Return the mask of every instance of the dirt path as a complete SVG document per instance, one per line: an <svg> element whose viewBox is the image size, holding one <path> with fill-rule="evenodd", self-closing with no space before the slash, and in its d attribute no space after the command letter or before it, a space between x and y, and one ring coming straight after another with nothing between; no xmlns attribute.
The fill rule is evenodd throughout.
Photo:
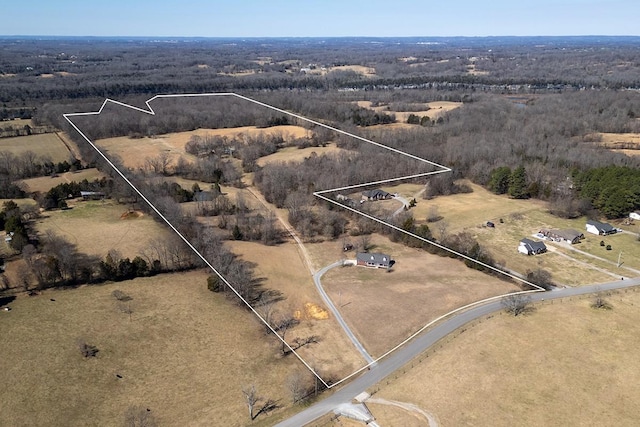
<svg viewBox="0 0 640 427"><path fill-rule="evenodd" d="M245 187L264 207L264 208L273 213L298 245L298 250L302 260L309 270L312 277L316 271L314 267L309 254L301 239L300 239L295 230L288 221L278 210L273 208L260 193L250 186Z"/></svg>
<svg viewBox="0 0 640 427"><path fill-rule="evenodd" d="M408 403L388 400L380 398L369 398L366 402L370 403L393 406L398 407L405 410L424 417L428 422L430 427L438 427L439 425L438 421L436 416L422 409L415 405Z"/></svg>
<svg viewBox="0 0 640 427"><path fill-rule="evenodd" d="M82 157L78 148L76 144L62 133L63 132L55 132L56 135L60 140L66 147L75 159L78 159L82 161Z"/></svg>

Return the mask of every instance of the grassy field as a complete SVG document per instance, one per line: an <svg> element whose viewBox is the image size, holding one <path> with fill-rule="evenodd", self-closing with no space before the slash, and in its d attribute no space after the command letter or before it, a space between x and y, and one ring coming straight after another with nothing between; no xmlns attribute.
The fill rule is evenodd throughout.
<svg viewBox="0 0 640 427"><path fill-rule="evenodd" d="M0 311L3 332L0 336L0 357L2 361L0 403L1 424L8 426L28 425L33 426L124 426L124 413L131 404L149 408L160 425L217 425L240 426L250 424L241 390L244 386L255 384L260 395L287 406L289 400L284 379L300 365L292 358L281 359L274 341L265 337L250 314L206 289L207 272L195 271L186 273L140 278L132 281L60 291L47 291L36 297L21 296L11 304L12 312ZM130 303L132 318L119 310L111 294L117 288L133 298ZM76 343L79 338L99 348L96 358L82 358Z"/></svg>
<svg viewBox="0 0 640 427"><path fill-rule="evenodd" d="M39 156L44 156L48 157L55 163L69 160L70 154L66 146L55 133L47 133L45 134L33 135L17 137L5 138L0 139L0 150L10 152L18 156L24 152L31 151L35 153Z"/></svg>
<svg viewBox="0 0 640 427"><path fill-rule="evenodd" d="M613 151L622 153L628 156L640 156L640 134L636 133L599 133L598 135L601 139L600 145Z"/></svg>
<svg viewBox="0 0 640 427"><path fill-rule="evenodd" d="M468 184L474 189L472 193L436 197L430 200L417 199L417 204L411 211L418 222L423 224L432 209L436 209L442 220L427 224L438 239L442 226L446 222L446 232L455 233L465 230L471 233L483 244L487 247L499 264L521 273L540 268L550 271L558 283L572 285L610 281L617 275L634 275L630 272L618 269L612 262L616 262L621 250L626 266L640 269L640 243L635 240L635 236L627 234L620 234L604 238L585 233L586 238L574 248L607 259L609 263L599 261L593 258L583 257L558 245L557 252L551 251L540 256L528 257L517 252L518 242L525 237L530 238L542 228L571 228L585 232L586 218L564 219L551 215L547 210L546 202L535 200L515 200L502 195L496 195L474 184ZM416 194L422 187L417 184L404 184L394 187L384 187L386 191L399 193L408 198ZM601 240L612 245L613 251L606 251L598 245ZM487 221L495 223L495 228L484 227ZM603 273L596 268L605 268L610 274Z"/></svg>
<svg viewBox="0 0 640 427"><path fill-rule="evenodd" d="M380 384L374 397L411 403L437 416L442 425L475 425L510 426L516 425L573 426L601 425L635 426L640 408L640 374L636 349L640 343L640 333L636 326L640 320L640 294L631 292L608 297L613 310L597 310L590 307L591 298L542 305L529 315L514 317L502 314L476 324L421 358L421 362L387 384ZM414 419L412 414L388 414L375 404L370 406L380 425L427 425L411 423Z"/></svg>
<svg viewBox="0 0 640 427"><path fill-rule="evenodd" d="M96 145L104 150L109 154L115 154L119 156L127 167L136 168L144 166L146 158L156 157L163 152L168 153L173 163L181 157L193 161L195 157L185 152L185 146L192 136L216 136L239 137L243 135L254 136L262 133L271 135L280 133L286 141L289 138L297 138L306 136L309 131L302 126L276 126L264 129L253 126L219 129L200 129L188 132L182 132L135 139L128 137L120 137L97 140Z"/></svg>
<svg viewBox="0 0 640 427"><path fill-rule="evenodd" d="M51 230L77 245L79 252L103 257L112 249L116 249L125 257L133 258L138 255L140 250L146 248L151 240L171 234L169 230L146 215L136 218L121 219L121 215L127 212L127 206L118 204L113 200L95 201L84 201L78 200L69 204L72 209L66 210L58 210L45 212L41 218L36 220L35 228L38 233L43 233L47 230Z"/></svg>
<svg viewBox="0 0 640 427"><path fill-rule="evenodd" d="M485 298L518 290L516 285L468 268L460 261L429 254L424 251L410 248L393 242L382 236L374 235L371 242L375 247L370 251L389 254L396 262L391 273L384 270L358 267L345 267L333 269L323 277L322 283L336 305L341 307L341 312L354 332L372 355L379 356L399 343L430 321L454 309ZM352 251L348 256L356 258ZM313 245L309 249L313 254Z"/></svg>
<svg viewBox="0 0 640 427"><path fill-rule="evenodd" d="M426 116L433 120L438 118L442 114L457 108L458 108L464 104L462 102L440 101L425 103L425 110L408 112L402 111L390 111L386 105L376 107L372 107L371 101L358 101L357 105L361 107L371 109L378 112L382 112L390 114L394 114L398 122L405 123L411 114L421 117Z"/></svg>
<svg viewBox="0 0 640 427"><path fill-rule="evenodd" d="M90 169L85 169L74 172L68 172L52 177L49 176L32 178L19 181L26 186L25 190L29 192L40 192L44 193L48 191L59 184L73 182L71 181L79 182L85 179L91 182L97 179L100 179L106 175L94 168L88 168Z"/></svg>
<svg viewBox="0 0 640 427"><path fill-rule="evenodd" d="M315 288L310 274L303 263L295 243L289 242L274 246L266 246L258 243L235 241L227 242L233 252L240 255L243 259L257 264L256 270L257 276L265 279L263 284L266 288L279 290L286 298L277 308L280 312L300 318L300 324L289 333L289 337L316 335L320 337L319 342L300 349L299 352L306 361L316 367L323 378L340 379L365 364L363 359L348 339L334 318L330 315Z"/></svg>
<svg viewBox="0 0 640 427"><path fill-rule="evenodd" d="M277 162L286 162L293 161L300 162L314 153L319 155L338 152L342 150L332 143L324 147L309 147L301 149L294 147L289 147L282 149L277 152L267 156L262 157L256 162L260 166L264 166L265 164Z"/></svg>

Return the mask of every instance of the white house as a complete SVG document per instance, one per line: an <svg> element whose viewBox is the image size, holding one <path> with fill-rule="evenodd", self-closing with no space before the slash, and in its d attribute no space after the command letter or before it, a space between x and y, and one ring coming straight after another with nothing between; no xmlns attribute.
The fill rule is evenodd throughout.
<svg viewBox="0 0 640 427"><path fill-rule="evenodd" d="M532 255L539 254L543 253L547 251L546 245L542 242L538 241L534 241L526 238L522 238L518 247L518 252L522 253L526 255Z"/></svg>
<svg viewBox="0 0 640 427"><path fill-rule="evenodd" d="M603 223L598 221L592 220L588 220L586 224L586 231L593 234L598 235L606 235L615 234L617 231L617 229L607 223Z"/></svg>
<svg viewBox="0 0 640 427"><path fill-rule="evenodd" d="M640 211L634 211L629 214L629 218L637 220L640 220Z"/></svg>

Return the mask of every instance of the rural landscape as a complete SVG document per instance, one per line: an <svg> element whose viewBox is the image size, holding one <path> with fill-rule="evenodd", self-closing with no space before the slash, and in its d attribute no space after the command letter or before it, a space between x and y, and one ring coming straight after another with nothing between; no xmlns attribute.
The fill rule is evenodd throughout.
<svg viewBox="0 0 640 427"><path fill-rule="evenodd" d="M636 425L640 398L637 365L640 269L640 37L339 38L205 39L32 38L0 36L0 293L1 425L129 426L200 425L263 426Z"/></svg>

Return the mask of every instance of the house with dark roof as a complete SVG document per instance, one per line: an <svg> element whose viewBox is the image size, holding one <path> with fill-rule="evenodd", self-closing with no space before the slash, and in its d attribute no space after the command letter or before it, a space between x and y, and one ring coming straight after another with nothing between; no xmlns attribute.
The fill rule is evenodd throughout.
<svg viewBox="0 0 640 427"><path fill-rule="evenodd" d="M362 192L362 200L366 200L370 201L390 199L393 197L392 194L389 193L379 189L374 189Z"/></svg>
<svg viewBox="0 0 640 427"><path fill-rule="evenodd" d="M389 268L393 262L390 256L385 254L379 253L357 253L356 257L357 265L360 266L382 268Z"/></svg>
<svg viewBox="0 0 640 427"><path fill-rule="evenodd" d="M105 194L104 192L92 191L81 191L80 194L84 201L85 200L100 200L105 198Z"/></svg>
<svg viewBox="0 0 640 427"><path fill-rule="evenodd" d="M617 231L617 229L607 223L603 223L598 221L592 220L588 220L586 224L586 231L593 234L598 235L606 235L615 234Z"/></svg>
<svg viewBox="0 0 640 427"><path fill-rule="evenodd" d="M555 230L546 229L542 229L539 233L540 234L548 239L558 242L566 242L572 244L578 243L584 238L584 234L576 230L571 229Z"/></svg>
<svg viewBox="0 0 640 427"><path fill-rule="evenodd" d="M518 248L518 252L522 253L526 255L534 255L543 253L547 251L546 245L540 241L534 241L527 238L523 238L520 242Z"/></svg>

